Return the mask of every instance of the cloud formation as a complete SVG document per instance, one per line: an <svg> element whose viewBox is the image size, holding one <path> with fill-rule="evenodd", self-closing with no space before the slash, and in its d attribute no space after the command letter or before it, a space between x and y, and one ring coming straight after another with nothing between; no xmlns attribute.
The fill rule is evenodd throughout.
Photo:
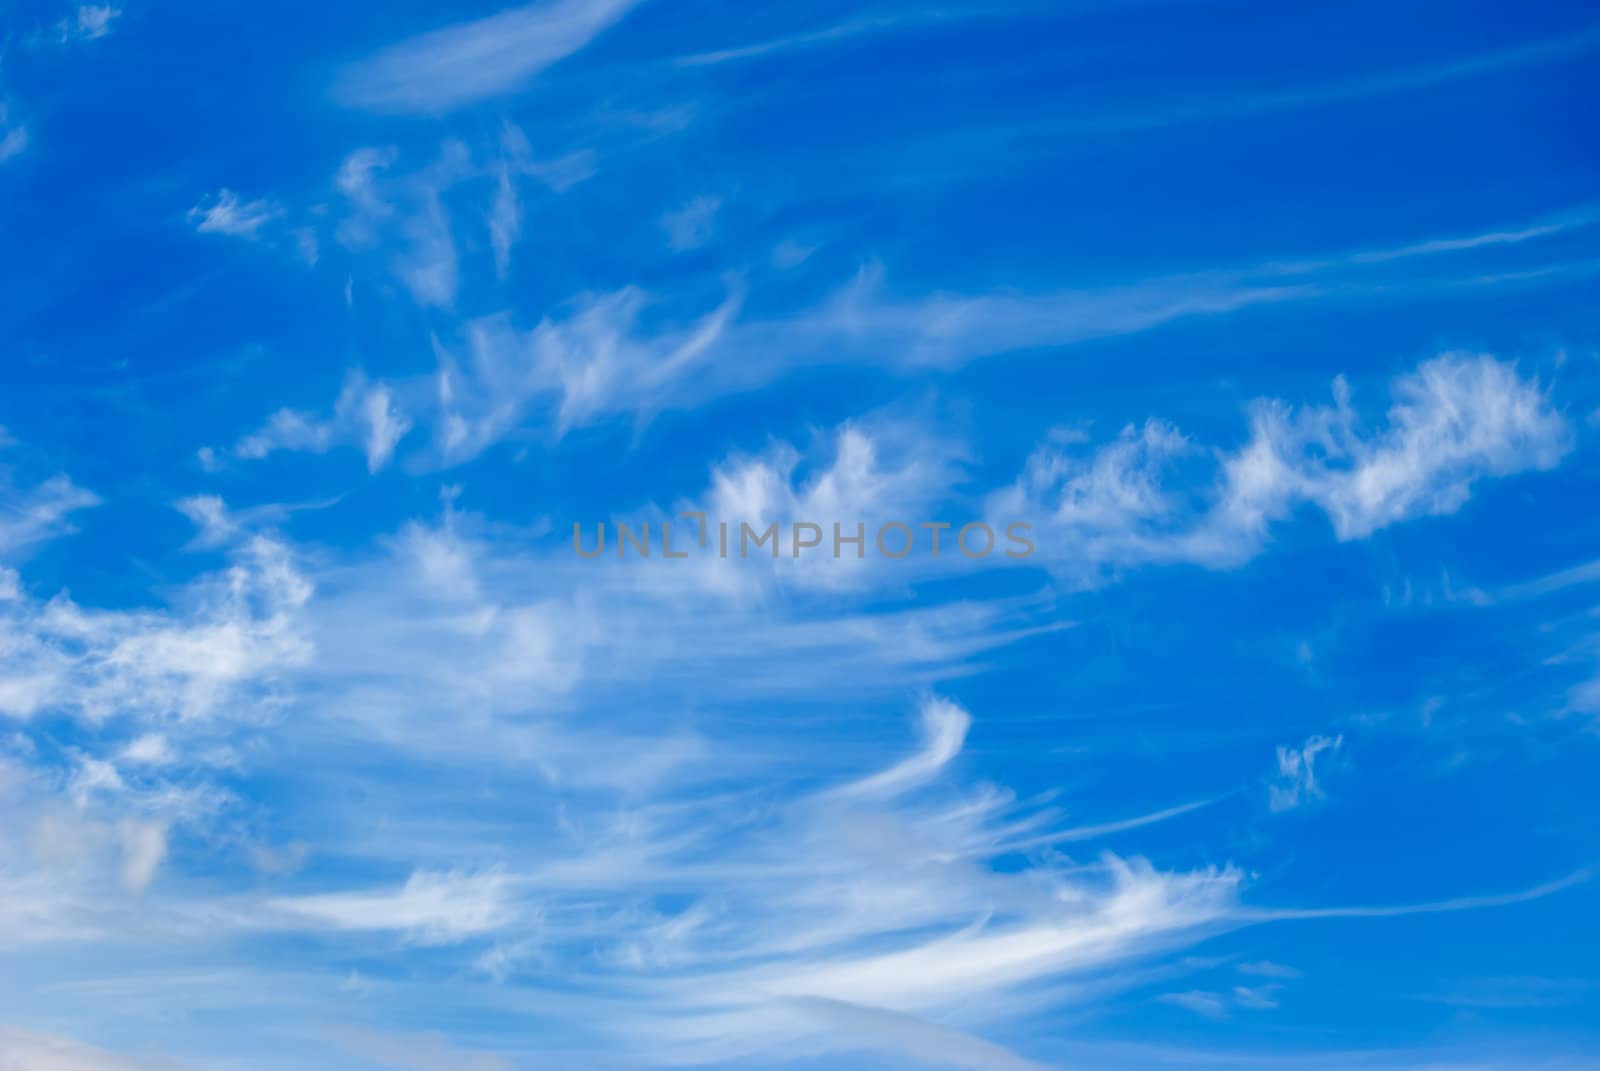
<svg viewBox="0 0 1600 1071"><path fill-rule="evenodd" d="M198 232L252 239L258 237L263 227L283 216L283 209L268 199L244 200L232 190L223 187L214 197L203 199L188 211L188 219Z"/></svg>
<svg viewBox="0 0 1600 1071"><path fill-rule="evenodd" d="M1390 383L1391 404L1381 422L1372 424L1358 416L1347 381L1335 380L1333 404L1296 407L1266 398L1249 404L1250 436L1241 447L1205 449L1169 424L1153 419L1096 448L1084 449L1082 433L1067 433L1035 450L1018 482L991 498L991 514L1040 518L1042 544L1064 574L1089 585L1135 565L1186 562L1217 568L1235 567L1259 553L1276 525L1307 504L1323 512L1340 540L1360 539L1399 522L1454 512L1465 503L1479 480L1553 468L1572 449L1572 427L1537 380L1521 375L1513 364L1487 355L1445 354Z"/></svg>
<svg viewBox="0 0 1600 1071"><path fill-rule="evenodd" d="M450 26L395 44L344 70L335 88L335 97L350 106L378 111L431 114L442 113L519 89L542 70L582 48L625 15L636 0L543 0L481 19Z"/></svg>

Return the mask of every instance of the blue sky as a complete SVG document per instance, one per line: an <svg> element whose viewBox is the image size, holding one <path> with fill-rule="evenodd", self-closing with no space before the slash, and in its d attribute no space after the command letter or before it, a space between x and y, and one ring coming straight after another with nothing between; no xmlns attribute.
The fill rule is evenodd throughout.
<svg viewBox="0 0 1600 1071"><path fill-rule="evenodd" d="M0 15L0 1065L30 1071L173 1069L1073 1068L1566 1069L1597 1067L1600 701L1600 189L1592 123L1600 24L1579 3L1285 5L1103 0L931 7L549 0L510 9L471 4L19 4ZM578 557L573 526L669 524L684 511L756 526L908 524L920 540L909 556ZM1030 556L931 554L922 523L1031 525Z"/></svg>

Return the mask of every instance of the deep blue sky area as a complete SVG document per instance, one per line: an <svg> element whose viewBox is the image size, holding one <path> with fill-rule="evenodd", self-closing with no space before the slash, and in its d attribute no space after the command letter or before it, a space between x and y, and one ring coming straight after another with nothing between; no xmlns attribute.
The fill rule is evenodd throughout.
<svg viewBox="0 0 1600 1071"><path fill-rule="evenodd" d="M965 1068L980 1071L1191 1067L1475 1071L1600 1068L1600 825L1600 510L1600 143L1593 137L1600 17L1583 3L1278 4L1137 0L937 6L568 0L363 4L23 0L0 15L0 1065L21 1071ZM779 526L778 553L738 551L743 526ZM652 555L618 554L617 524L652 531ZM914 534L906 557L882 553L874 536L902 524ZM993 554L962 554L961 528L998 534ZM605 525L612 540L594 560L573 549Z"/></svg>

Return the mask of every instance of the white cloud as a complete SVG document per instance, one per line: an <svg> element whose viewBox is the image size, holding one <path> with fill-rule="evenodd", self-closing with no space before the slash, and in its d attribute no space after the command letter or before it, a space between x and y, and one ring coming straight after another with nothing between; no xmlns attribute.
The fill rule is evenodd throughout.
<svg viewBox="0 0 1600 1071"><path fill-rule="evenodd" d="M188 211L188 219L197 231L251 239L258 237L262 228L284 215L281 207L267 199L244 201L232 190L223 187L208 203L205 198Z"/></svg>
<svg viewBox="0 0 1600 1071"><path fill-rule="evenodd" d="M904 584L916 571L941 568L957 557L954 529L942 532L940 558L933 557L930 534L919 527L924 521L937 522L937 510L961 475L964 445L935 426L908 417L880 414L833 428L804 450L780 442L755 455L736 454L715 465L706 491L674 507L673 531L679 543L699 537L698 520L681 516L690 511L705 514L707 548L678 571L702 591L746 595L779 586L840 591L873 582ZM883 558L875 545L881 524L904 524L920 548L902 561ZM816 552L795 557L797 523L815 526L804 534L818 541ZM745 541L745 524L757 537L773 524L779 532L765 550ZM834 555L835 524L842 539L864 538L859 549L841 542ZM732 557L719 558L724 524ZM905 536L891 533L884 545L896 549Z"/></svg>
<svg viewBox="0 0 1600 1071"><path fill-rule="evenodd" d="M494 203L488 219L497 273L504 278L509 269L512 248L520 236L523 219L522 208L510 170L506 167L499 175Z"/></svg>
<svg viewBox="0 0 1600 1071"><path fill-rule="evenodd" d="M660 225L667 234L669 247L676 252L690 251L706 245L714 235L717 215L721 207L721 198L703 195L693 199L677 210L667 213L660 218Z"/></svg>
<svg viewBox="0 0 1600 1071"><path fill-rule="evenodd" d="M1451 354L1423 363L1416 372L1399 377L1391 387L1395 400L1383 429L1365 436L1350 407L1350 392L1342 380L1335 383L1336 408L1308 410L1296 417L1268 404L1256 413L1256 443L1275 453L1270 459L1249 456L1239 464L1267 467L1273 475L1239 474L1232 504L1249 512L1262 494L1309 498L1328 514L1340 539L1360 538L1390 524L1413 517L1453 512L1466 502L1477 479L1554 467L1571 448L1570 428L1536 380L1524 379L1512 364L1484 355Z"/></svg>
<svg viewBox="0 0 1600 1071"><path fill-rule="evenodd" d="M1235 986L1225 992L1194 990L1163 994L1157 999L1175 1005L1208 1019L1220 1020L1228 1018L1236 1010L1265 1011L1278 1007L1278 1001L1275 995L1280 987L1276 985L1262 986Z"/></svg>
<svg viewBox="0 0 1600 1071"><path fill-rule="evenodd" d="M98 721L113 717L169 716L204 718L310 656L308 643L298 630L297 617L312 592L284 544L256 535L232 548L229 568L202 578L185 591L180 612L91 610L83 608L62 594L43 604L27 599L0 604L0 649L8 654L0 673L0 711L26 718L46 708Z"/></svg>
<svg viewBox="0 0 1600 1071"><path fill-rule="evenodd" d="M1311 504L1326 514L1340 540L1363 538L1391 524L1460 509L1478 480L1555 467L1572 447L1571 428L1537 380L1521 376L1513 364L1484 355L1446 354L1391 382L1393 402L1381 424L1371 428L1357 415L1347 383L1335 380L1333 405L1295 408L1274 399L1250 404L1251 437L1233 451L1204 450L1171 426L1152 420L1091 451L1083 449L1083 435L1064 436L1035 450L1018 482L991 498L989 510L995 518L1038 517L1041 545L1060 571L1083 584L1094 584L1134 564L1188 562L1216 568L1236 566L1259 553L1275 523L1287 520L1298 507Z"/></svg>
<svg viewBox="0 0 1600 1071"><path fill-rule="evenodd" d="M339 1047L362 1061L401 1071L513 1071L514 1065L508 1058L492 1053L465 1050L452 1044L437 1034L404 1034L386 1033L350 1027L340 1027L330 1033Z"/></svg>
<svg viewBox="0 0 1600 1071"><path fill-rule="evenodd" d="M529 332L516 331L504 316L475 321L466 327L464 355L441 349L437 382L439 451L450 464L473 458L531 416L542 416L556 436L619 412L649 412L710 364L714 348L738 308L740 296L732 293L721 305L691 324L642 332L637 323L649 299L641 290L629 288L609 294L588 295L578 300L564 318L548 316Z"/></svg>
<svg viewBox="0 0 1600 1071"><path fill-rule="evenodd" d="M805 50L832 43L882 33L896 28L925 25L946 20L972 17L979 13L977 8L962 12L950 10L890 16L868 15L849 19L813 30L802 31L749 44L683 56L676 61L681 66L704 66L749 60L795 51Z"/></svg>
<svg viewBox="0 0 1600 1071"><path fill-rule="evenodd" d="M345 104L370 110L416 113L440 113L519 89L543 69L580 50L627 13L637 0L546 0L431 32L389 47L343 71L335 93Z"/></svg>
<svg viewBox="0 0 1600 1071"><path fill-rule="evenodd" d="M509 926L516 916L512 885L502 873L413 873L401 888L390 891L324 894L277 899L268 904L272 909L337 930L399 932L422 944L452 944Z"/></svg>
<svg viewBox="0 0 1600 1071"><path fill-rule="evenodd" d="M1219 993L1204 991L1185 991L1163 994L1159 999L1166 1003L1172 1004L1207 1018L1221 1019L1226 1017L1228 1009L1225 999Z"/></svg>
<svg viewBox="0 0 1600 1071"><path fill-rule="evenodd" d="M235 455L246 460L260 460L279 450L298 452L325 453L332 445L332 433L329 425L298 411L281 408L273 414L262 428L243 437L234 448Z"/></svg>
<svg viewBox="0 0 1600 1071"><path fill-rule="evenodd" d="M862 1051L1021 1071L1028 1062L982 1036L1038 1001L1065 1009L1137 982L1150 958L1248 919L1237 901L1244 877L1232 868L1177 870L1137 858L1058 855L1061 845L1126 831L1189 808L1067 826L1057 803L966 778L967 711L934 694L919 709L921 735L900 754L880 755L866 732L842 752L799 732L770 747L729 733L717 707L699 704L709 679L746 729L749 709L786 709L799 694L823 717L854 716L872 700L957 674L1040 619L1037 604L1000 598L848 613L802 598L710 607L693 583L659 591L634 574L579 565L462 511L470 485L435 524L414 523L363 551L302 553L239 522L218 499L190 503L230 558L226 569L174 593L166 609L91 612L63 597L43 606L23 593L0 605L5 671L51 677L51 705L101 721L72 783L32 789L78 808L99 839L93 881L17 872L6 829L0 839L0 926L36 941L115 932L135 908L143 929L179 941L230 931L315 933L344 977L352 944L435 946L404 978L372 982L423 999L459 991L468 963L497 975L495 1001L528 999L530 965L584 963L584 987L559 996L563 1035L625 1062L734 1063ZM198 741L221 721L272 726L240 749L316 811L316 867L252 849L285 839L229 812L227 849L257 864L270 891L187 901L185 880L152 880L185 862L154 829L182 830L205 801L179 795ZM937 493L952 466L906 423L859 421L824 437L814 460L778 447L719 466L706 496L734 509L868 509ZM1147 447L1140 432L1107 488L1073 496L1075 515L1104 524L1145 499L1135 474ZM1237 1008L1273 999L1263 986L1223 989ZM355 805L291 790L335 784ZM205 643L220 629L240 641L232 651ZM694 704L697 725L663 717ZM465 1060L497 1058L453 1045ZM353 882L349 873L398 875Z"/></svg>
<svg viewBox="0 0 1600 1071"><path fill-rule="evenodd" d="M910 1060L924 1066L962 1068L971 1071L1048 1071L1045 1067L997 1044L952 1028L931 1023L913 1016L893 1013L874 1007L821 998L808 998L796 1002L802 1010L859 1047Z"/></svg>
<svg viewBox="0 0 1600 1071"><path fill-rule="evenodd" d="M98 505L100 500L96 495L75 485L67 476L57 475L25 491L12 486L5 470L0 467L0 559L11 557L33 544L63 535L70 530L68 519L72 513Z"/></svg>
<svg viewBox="0 0 1600 1071"><path fill-rule="evenodd" d="M121 875L124 886L131 891L141 892L149 885L168 851L168 830L166 824L158 821L136 821L128 820L119 825L123 857Z"/></svg>
<svg viewBox="0 0 1600 1071"><path fill-rule="evenodd" d="M164 735L157 733L148 733L138 737L127 744L120 753L120 761L137 766L166 766L176 761L176 756Z"/></svg>
<svg viewBox="0 0 1600 1071"><path fill-rule="evenodd" d="M783 318L742 319L743 283L723 280L728 298L709 310L703 300L673 309L667 296L634 287L579 294L526 331L508 313L472 320L455 339L442 340L437 408L428 416L443 464L469 460L519 426L553 426L557 435L619 413L644 418L764 384L794 369L822 364L869 364L900 367L951 366L1000 354L1146 331L1178 319L1223 314L1266 303L1360 294L1486 285L1477 274L1418 283L1403 273L1412 262L1462 250L1554 237L1592 224L1600 213L1576 211L1515 229L1312 259L1276 261L1226 271L1200 272L1072 291L986 294L941 293L904 299L885 292L881 270L869 266L851 283L807 311ZM507 124L488 160L475 161L464 145L450 141L440 159L413 173L386 176L396 157L392 149L363 149L347 158L337 181L352 211L338 226L339 239L353 250L392 248L383 263L421 305L449 309L461 277L460 250L488 246L503 273L520 232L522 208L516 176L533 176L557 191L593 172L592 153L540 164L520 128ZM1287 486L1272 441L1235 460L1241 495L1232 527L1197 533L1183 560L1218 560L1237 554L1251 510L1283 506ZM486 236L454 236L442 195L464 182L483 200L477 214ZM1453 399L1428 393L1477 390L1470 369L1455 382L1420 382L1419 406ZM710 199L695 203L678 237L691 245L703 234ZM1476 452L1483 444L1461 443L1455 468L1497 463ZM1379 523L1383 509L1355 501L1350 522ZM1295 446L1316 421L1296 416L1290 429ZM1266 480L1264 503L1250 500L1250 480ZM1369 469L1398 459L1381 455L1353 460ZM1536 420L1520 432L1535 438L1549 430ZM408 398L421 394L420 382L400 385ZM1360 433L1355 437L1377 451L1384 442ZM1300 496L1335 484L1304 483ZM1417 436L1431 434L1419 424L1401 434ZM1430 433L1447 438L1451 430L1441 425ZM1414 512L1418 502L1388 505ZM785 264L803 250L785 249Z"/></svg>
<svg viewBox="0 0 1600 1071"><path fill-rule="evenodd" d="M1338 750L1342 745L1342 735L1333 737L1313 735L1300 747L1278 747L1276 753L1277 770L1275 780L1269 787L1269 804L1274 812L1290 810L1307 803L1323 798L1324 793L1317 779L1315 767L1317 757L1321 752Z"/></svg>
<svg viewBox="0 0 1600 1071"><path fill-rule="evenodd" d="M1303 972L1293 967L1265 960L1240 963L1236 966L1239 973L1260 977L1282 979L1297 979L1303 976Z"/></svg>
<svg viewBox="0 0 1600 1071"><path fill-rule="evenodd" d="M922 703L921 716L925 746L922 752L872 776L845 786L839 791L846 796L891 798L933 780L962 749L971 721L967 712L947 700L933 697Z"/></svg>
<svg viewBox="0 0 1600 1071"><path fill-rule="evenodd" d="M462 252L483 248L483 236L469 229L458 235L458 221L446 205L461 202L482 206L459 215L484 230L498 276L505 278L524 224L524 179L532 178L553 194L562 194L595 173L595 153L584 149L553 159L538 159L525 133L506 121L496 143L473 150L457 139L446 140L438 157L413 170L396 167L401 157L394 147L366 147L350 153L341 164L333 182L348 211L335 227L336 240L354 253L374 252L383 269L398 279L420 306L450 310L456 301L463 273Z"/></svg>
<svg viewBox="0 0 1600 1071"><path fill-rule="evenodd" d="M63 43L79 40L95 40L107 36L111 31L111 23L122 14L121 9L107 4L86 4L78 7L72 18L61 22L58 28Z"/></svg>
<svg viewBox="0 0 1600 1071"><path fill-rule="evenodd" d="M0 1067L8 1071L155 1071L158 1065L137 1062L64 1038L0 1026ZM173 1065L163 1063L159 1066L171 1069Z"/></svg>
<svg viewBox="0 0 1600 1071"><path fill-rule="evenodd" d="M242 437L232 450L236 458L259 461L279 451L322 454L339 445L356 445L364 452L369 473L377 473L388 465L398 444L413 427L411 418L402 410L390 387L382 382L371 383L359 372L349 375L328 419L286 408L276 411L263 427ZM203 498L187 500L186 512L209 508Z"/></svg>
<svg viewBox="0 0 1600 1071"><path fill-rule="evenodd" d="M460 283L460 266L449 215L440 196L436 192L428 191L423 194L419 209L404 218L402 228L408 248L393 259L393 269L418 304L448 310L454 303Z"/></svg>
<svg viewBox="0 0 1600 1071"><path fill-rule="evenodd" d="M0 99L0 164L20 154L27 148L29 137L26 127L11 119L8 105Z"/></svg>
<svg viewBox="0 0 1600 1071"><path fill-rule="evenodd" d="M356 149L342 161L335 178L334 186L351 205L351 216L339 225L337 233L340 241L354 248L370 245L377 240L376 228L396 211L379 192L380 176L394 165L398 154L394 147L374 148Z"/></svg>
<svg viewBox="0 0 1600 1071"><path fill-rule="evenodd" d="M222 546L232 542L242 531L237 521L229 512L223 498L213 495L195 495L181 500L175 504L177 509L201 530L194 545L204 548Z"/></svg>
<svg viewBox="0 0 1600 1071"><path fill-rule="evenodd" d="M1020 351L1069 346L1098 339L1142 333L1179 321L1216 316L1290 302L1350 300L1358 295L1410 294L1484 289L1496 285L1513 285L1522 274L1486 275L1479 267L1419 278L1418 265L1466 251L1535 243L1600 224L1595 206L1582 206L1564 213L1490 231L1309 258L1273 259L1233 268L1182 273L1076 289L981 293L940 292L908 297L890 292L881 264L866 265L855 278L813 309L789 318L741 324L728 343L747 365L752 353L762 355L760 374L771 378L800 363L862 363L908 367L953 367L979 359ZM1588 271L1584 265L1557 264L1547 270Z"/></svg>
<svg viewBox="0 0 1600 1071"><path fill-rule="evenodd" d="M381 383L367 391L360 403L359 420L365 427L364 446L369 472L376 473L386 466L399 442L411 428L411 421L397 408L389 388Z"/></svg>

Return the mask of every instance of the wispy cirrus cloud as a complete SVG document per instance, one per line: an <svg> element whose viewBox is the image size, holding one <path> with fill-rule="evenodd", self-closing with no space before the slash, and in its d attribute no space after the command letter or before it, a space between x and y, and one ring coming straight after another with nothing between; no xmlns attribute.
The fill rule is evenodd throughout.
<svg viewBox="0 0 1600 1071"><path fill-rule="evenodd" d="M1036 135L1047 129L1059 132L1112 132L1150 130L1189 123L1239 121L1270 114L1416 92L1501 72L1580 57L1600 47L1600 25L1590 25L1566 33L1521 43L1502 49L1424 65L1367 72L1311 84L1200 97L1165 106L1158 103L1124 110L1104 110L1077 118L1047 119L1027 127Z"/></svg>
<svg viewBox="0 0 1600 1071"><path fill-rule="evenodd" d="M525 330L511 312L471 319L437 343L440 368L433 381L397 385L422 424L431 427L440 464L460 465L518 430L549 428L557 439L573 429L624 416L648 417L775 381L799 367L866 364L892 372L951 369L985 358L1145 332L1188 319L1241 313L1255 307L1322 300L1381 300L1390 293L1538 284L1538 278L1509 275L1486 278L1479 267L1417 281L1409 264L1516 247L1583 230L1600 220L1591 205L1514 227L1323 257L1271 260L1233 271L1178 275L1084 290L1019 294L936 294L903 299L887 292L881 267L870 266L819 302L788 317L751 317L744 310L756 286L742 279L720 280L724 298L691 306L637 286L579 294ZM505 187L515 174L538 174L517 131L501 163L488 170L472 165L460 147L420 175L431 209L397 215L396 202L377 179L394 155L377 151L354 154L339 178L354 211L340 228L344 241L360 249L388 230L413 239L411 252L394 256L392 267L423 304L449 305L458 271L455 242L437 198L446 184L473 178L496 179L485 231L500 266L507 263L520 223L520 202ZM1376 507L1352 499L1339 505L1345 525L1374 524L1363 512ZM1469 389L1462 384L1419 384L1419 390Z"/></svg>
<svg viewBox="0 0 1600 1071"><path fill-rule="evenodd" d="M311 924L336 930L393 931L424 944L453 943L506 927L515 920L507 888L508 881L502 874L413 873L400 889L357 893L325 893L272 900L267 907Z"/></svg>
<svg viewBox="0 0 1600 1071"><path fill-rule="evenodd" d="M694 67L711 66L763 58L779 54L808 50L854 39L874 36L894 30L952 20L959 20L963 13L939 12L933 13L863 15L813 29L798 31L728 48L685 55L675 61L679 66Z"/></svg>
<svg viewBox="0 0 1600 1071"><path fill-rule="evenodd" d="M510 267L512 251L520 239L527 205L529 180L551 194L564 194L595 174L595 154L584 149L548 158L537 157L523 129L506 121L497 142L474 150L458 140L447 140L436 157L420 165L402 166L400 153L394 146L369 146L349 153L338 168L333 184L346 210L333 229L338 242L355 255L374 255L385 271L399 280L419 306L449 312L454 308L464 271L462 248L481 247L487 237L497 275L504 279ZM477 212L452 212L446 203L464 188L473 195L484 193Z"/></svg>
<svg viewBox="0 0 1600 1071"><path fill-rule="evenodd" d="M350 106L378 111L430 114L441 113L519 89L542 70L576 52L627 14L638 0L545 0L511 9L489 17L436 30L393 45L345 69L334 88L336 98Z"/></svg>
<svg viewBox="0 0 1600 1071"><path fill-rule="evenodd" d="M377 473L387 466L399 444L412 428L412 419L401 409L388 385L370 382L357 372L348 377L330 416L326 418L291 409L279 409L261 428L242 437L231 451L235 457L245 460L262 460L279 451L324 453L341 444L355 446L364 452L369 473Z"/></svg>
<svg viewBox="0 0 1600 1071"><path fill-rule="evenodd" d="M1521 374L1514 364L1485 355L1445 354L1394 380L1390 386L1392 401L1383 423L1373 426L1357 414L1347 382L1335 380L1333 405L1295 408L1275 399L1252 402L1249 440L1233 450L1203 449L1171 425L1156 420L1125 429L1115 440L1092 450L1081 449L1082 433L1037 449L1017 483L991 499L991 514L1040 518L1041 536L1061 570L1088 584L1137 563L1188 562L1225 569L1257 555L1274 526L1305 504L1322 510L1340 540L1359 539L1407 519L1448 514L1462 507L1480 479L1554 468L1573 447L1572 428L1538 380Z"/></svg>
<svg viewBox="0 0 1600 1071"><path fill-rule="evenodd" d="M1290 810L1323 798L1324 792L1316 772L1317 757L1322 753L1337 751L1343 744L1343 735L1331 737L1314 734L1301 746L1278 747L1276 753L1277 770L1273 781L1269 786L1269 800L1271 809L1276 812Z"/></svg>
<svg viewBox="0 0 1600 1071"><path fill-rule="evenodd" d="M56 475L35 486L24 488L16 487L5 467L0 467L0 562L4 562L32 544L55 537L66 531L72 513L95 506L101 500L94 493L78 486L64 475Z"/></svg>

